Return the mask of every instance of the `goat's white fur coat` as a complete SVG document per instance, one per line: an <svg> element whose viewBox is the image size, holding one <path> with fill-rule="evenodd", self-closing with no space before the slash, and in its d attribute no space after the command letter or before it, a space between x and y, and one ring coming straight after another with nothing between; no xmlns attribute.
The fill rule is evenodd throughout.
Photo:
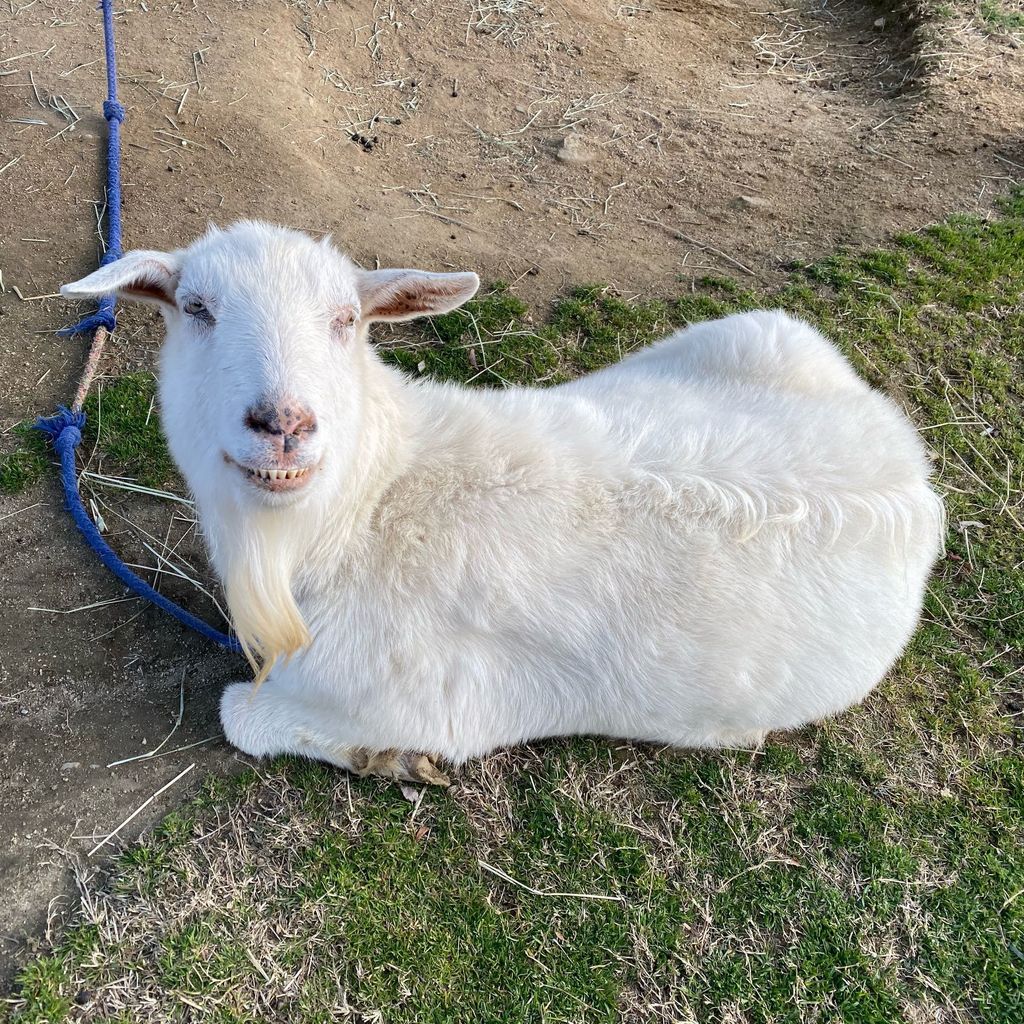
<svg viewBox="0 0 1024 1024"><path fill-rule="evenodd" d="M211 233L181 253L134 253L65 290L76 297L111 290L159 301L168 322L160 378L161 413L171 449L195 496L204 532L242 639L272 667L266 682L230 685L221 706L229 741L253 755L295 752L350 767L355 749L427 751L457 761L542 736L593 733L689 746L752 743L767 731L813 722L860 701L881 679L912 635L942 535L942 505L929 485L929 462L913 426L890 400L869 388L816 330L781 312L751 312L693 326L600 372L550 389L470 389L410 378L380 361L366 338L369 321L451 309L473 293L475 276L361 271L325 243L266 225L244 224ZM247 466L260 461L242 422L247 405L266 392L298 396L318 416L316 475L294 499L262 495L225 456ZM179 308L185 295L200 296L217 323L197 326ZM331 321L338 308L353 311L355 326Z"/></svg>

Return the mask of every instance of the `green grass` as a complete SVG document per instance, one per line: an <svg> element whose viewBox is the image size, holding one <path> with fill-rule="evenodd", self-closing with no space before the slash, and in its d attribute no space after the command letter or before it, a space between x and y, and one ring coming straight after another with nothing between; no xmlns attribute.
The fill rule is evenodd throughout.
<svg viewBox="0 0 1024 1024"><path fill-rule="evenodd" d="M870 254L847 253L795 271L786 287L767 295L711 278L680 298L627 303L599 286L576 289L540 323L502 286L426 329L424 344L388 354L403 367L480 385L568 379L686 322L757 306L783 306L811 319L835 339L867 378L896 396L917 420L933 450L949 513L948 553L931 584L922 629L888 681L867 704L822 727L772 739L760 752L660 752L594 740L546 743L468 767L451 793L429 791L415 807L395 788L349 779L323 766L283 760L229 783L210 781L204 796L124 853L82 917L51 954L26 966L12 1011L21 1022L73 1020L382 1020L390 1023L661 1021L888 1024L943 1019L1005 1024L1024 1019L1024 794L1020 733L1024 596L1021 468L1024 454L1024 199L1017 197L992 222L959 216ZM159 439L152 431L133 448L149 385L133 378L105 418L109 454L149 467ZM537 895L494 876L480 861L539 891L570 896Z"/></svg>
<svg viewBox="0 0 1024 1024"><path fill-rule="evenodd" d="M146 486L159 487L174 479L176 472L161 431L155 406L156 380L152 374L143 372L104 381L101 387L90 392L85 404L87 418L80 449L82 453L96 452L101 459L111 459L113 469L120 474L131 476ZM42 434L32 428L31 421L26 420L13 428L17 443L13 450L0 456L0 492L15 495L37 482L52 462L52 454Z"/></svg>
<svg viewBox="0 0 1024 1024"><path fill-rule="evenodd" d="M17 494L36 483L47 469L49 452L47 443L41 433L32 429L28 421L16 425L11 431L16 443L11 451L0 455L0 493L9 494Z"/></svg>
<svg viewBox="0 0 1024 1024"><path fill-rule="evenodd" d="M91 392L86 401L87 426L83 434L83 445L97 445L103 456L110 459L123 472L134 477L145 486L160 487L174 477L176 472L161 431L156 406L156 382L152 373L140 372L105 382L101 390Z"/></svg>
<svg viewBox="0 0 1024 1024"><path fill-rule="evenodd" d="M1008 10L1007 5L997 0L982 0L979 10L982 21L987 25L1000 30L1013 32L1024 29L1024 13L1020 9L1014 10Z"/></svg>

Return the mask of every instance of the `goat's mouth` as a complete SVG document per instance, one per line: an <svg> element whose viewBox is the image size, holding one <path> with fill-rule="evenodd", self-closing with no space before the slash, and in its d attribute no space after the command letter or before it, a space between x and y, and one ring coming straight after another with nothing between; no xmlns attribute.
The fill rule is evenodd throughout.
<svg viewBox="0 0 1024 1024"><path fill-rule="evenodd" d="M225 454L225 460L236 467L250 483L262 490L272 493L294 492L306 486L318 468L319 463L310 466L282 468L270 466L249 466L238 462Z"/></svg>

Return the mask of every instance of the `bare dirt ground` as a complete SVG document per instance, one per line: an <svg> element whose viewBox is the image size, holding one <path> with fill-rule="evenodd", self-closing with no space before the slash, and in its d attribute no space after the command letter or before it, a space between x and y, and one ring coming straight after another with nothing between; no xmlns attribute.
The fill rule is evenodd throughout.
<svg viewBox="0 0 1024 1024"><path fill-rule="evenodd" d="M506 279L537 311L570 284L600 280L627 295L675 295L693 278L713 271L752 285L777 282L791 261L813 259L844 245L866 246L954 211L988 212L995 196L1024 172L1022 68L1016 41L963 11L931 22L852 0L802 0L776 5L746 0L551 0L447 0L197 4L128 0L117 11L121 100L127 105L124 216L129 245L160 248L185 242L212 222L258 216L333 236L362 262L476 270L486 280ZM26 493L0 500L0 545L5 569L0 608L0 985L69 890L64 850L83 853L192 762L198 768L123 830L127 839L188 793L205 770L228 771L235 760L218 737L216 703L221 687L243 668L152 610L127 602L59 614L124 595L78 540L52 478ZM95 265L103 197L101 104L104 88L100 22L92 2L12 2L0 28L0 360L0 451L12 446L9 428L68 399L81 365L85 342L52 336L75 312L49 294ZM149 315L126 309L104 367L109 376L151 366L158 327ZM133 495L112 506L202 566L191 523ZM135 560L155 561L115 510L109 518L113 545ZM185 713L166 750L208 741L158 759L105 766L152 748L172 730L184 692ZM166 587L212 619L216 610L173 580Z"/></svg>

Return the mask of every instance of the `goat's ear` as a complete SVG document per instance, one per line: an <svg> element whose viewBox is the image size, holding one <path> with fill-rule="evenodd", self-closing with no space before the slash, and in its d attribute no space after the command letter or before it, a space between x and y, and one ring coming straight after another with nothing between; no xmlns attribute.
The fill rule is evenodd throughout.
<svg viewBox="0 0 1024 1024"><path fill-rule="evenodd" d="M103 266L79 281L61 286L60 292L64 297L74 299L95 297L115 293L121 298L153 303L160 306L174 306L174 295L179 281L180 263L178 255L156 251L138 250L127 253L118 260Z"/></svg>
<svg viewBox="0 0 1024 1024"><path fill-rule="evenodd" d="M404 269L359 271L358 286L362 320L367 321L398 321L448 312L461 305L474 295L479 286L479 279L475 273L434 273Z"/></svg>

